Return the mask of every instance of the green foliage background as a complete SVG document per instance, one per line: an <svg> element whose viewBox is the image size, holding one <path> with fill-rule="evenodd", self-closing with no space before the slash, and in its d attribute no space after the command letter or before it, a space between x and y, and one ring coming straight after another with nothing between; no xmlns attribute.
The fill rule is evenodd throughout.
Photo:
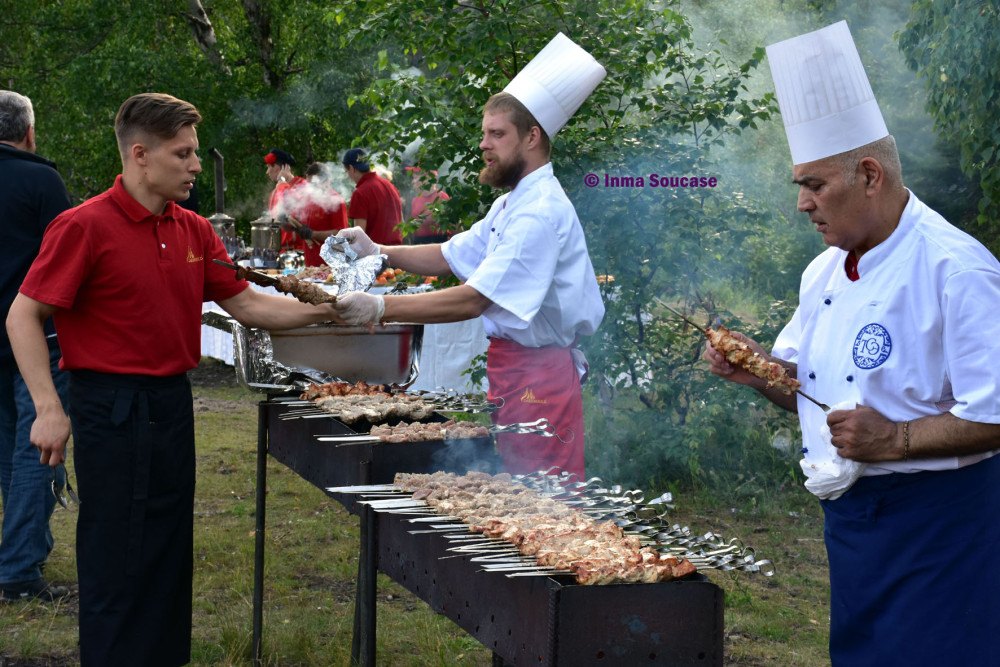
<svg viewBox="0 0 1000 667"><path fill-rule="evenodd" d="M580 43L608 68L608 76L553 143L553 164L584 225L595 269L615 279L604 286L607 315L598 335L582 342L592 367L585 398L590 471L623 483L678 481L757 493L799 479L794 457L771 446L776 438L795 449L797 420L779 413L754 393L715 379L700 361L701 335L653 305L660 298L706 324L715 318L768 344L795 308L799 272L823 246L817 235L797 217L787 153L762 46L847 17L890 128L900 144L907 182L925 201L996 248L996 119L997 11L990 3L961 0L950 2L876 3L869 0L701 0L623 1L430 0L349 2L246 0L152 0L138 4L105 0L11 3L0 16L0 83L34 99L41 154L56 160L78 202L106 189L120 169L111 122L122 100L140 91L166 91L195 103L206 119L198 129L206 171L198 181L203 215L215 211L209 147L226 156L226 208L243 231L263 209L272 184L264 176L262 156L270 147L285 147L301 161L335 161L348 146L369 146L390 168L415 163L437 170L451 200L438 211L438 218L454 229L466 228L482 215L497 193L478 184L481 107L490 94L502 88L558 30ZM714 189L587 187L586 176L715 176Z"/></svg>

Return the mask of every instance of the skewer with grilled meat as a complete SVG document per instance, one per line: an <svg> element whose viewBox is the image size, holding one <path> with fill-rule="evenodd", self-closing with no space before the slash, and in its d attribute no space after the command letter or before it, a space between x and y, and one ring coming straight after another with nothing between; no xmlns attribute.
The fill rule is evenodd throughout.
<svg viewBox="0 0 1000 667"><path fill-rule="evenodd" d="M526 556L533 557L537 565L573 573L580 584L634 583L666 581L690 574L696 570L688 561L681 561L671 556L662 556L654 549L643 547L637 535L626 533L611 521L599 523L584 513L519 484L512 483L509 475L493 477L482 473L472 473L462 477L447 473L424 475L400 473L396 477L395 486L412 492L414 500L422 499L440 513L458 517L469 524L471 531L507 541Z"/></svg>
<svg viewBox="0 0 1000 667"><path fill-rule="evenodd" d="M768 361L744 343L732 336L729 330L725 326L719 325L717 329L710 328L706 331L706 335L713 348L723 355L729 363L742 368L759 378L766 380L768 388L775 388L783 394L790 395L801 387L801 382L788 376L786 368L777 363Z"/></svg>
<svg viewBox="0 0 1000 667"><path fill-rule="evenodd" d="M332 396L361 395L390 395L383 384L370 385L362 380L356 383L338 382L332 382L320 384L310 384L300 395L301 400L312 400Z"/></svg>
<svg viewBox="0 0 1000 667"><path fill-rule="evenodd" d="M445 422L432 422L428 423L416 422L409 424L405 421L393 426L385 425L372 427L370 435L379 437L381 441L394 443L407 442L421 442L431 440L479 438L489 437L489 432L487 428L473 422L449 420Z"/></svg>
<svg viewBox="0 0 1000 667"><path fill-rule="evenodd" d="M276 278L262 277L256 272L245 267L241 267L236 270L236 278L250 281L263 286L272 286L280 292L292 295L301 302L316 305L336 302L336 296L332 295L313 283L301 281L293 275L284 275Z"/></svg>

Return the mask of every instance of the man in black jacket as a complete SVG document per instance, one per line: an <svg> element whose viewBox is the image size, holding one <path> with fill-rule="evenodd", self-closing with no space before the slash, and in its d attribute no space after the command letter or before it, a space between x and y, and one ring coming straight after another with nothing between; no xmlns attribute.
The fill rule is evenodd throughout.
<svg viewBox="0 0 1000 667"><path fill-rule="evenodd" d="M5 327L0 327L0 487L4 509L0 539L0 602L34 599L51 600L68 595L67 587L51 585L42 577L42 568L54 544L48 523L56 503L52 482L64 485L64 471L40 463L40 455L29 439L31 426L36 416L32 400L15 362ZM28 270L39 250L44 230L52 219L72 205L67 189L53 162L36 155L34 111L31 102L27 97L11 91L0 90L0 211L0 312L6 315ZM58 367L60 353L51 319L45 324L53 376L64 404L68 377Z"/></svg>

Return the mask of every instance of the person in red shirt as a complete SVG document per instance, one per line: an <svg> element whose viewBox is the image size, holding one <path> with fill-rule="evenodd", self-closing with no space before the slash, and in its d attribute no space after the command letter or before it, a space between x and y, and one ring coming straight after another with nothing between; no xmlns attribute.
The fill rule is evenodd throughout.
<svg viewBox="0 0 1000 667"><path fill-rule="evenodd" d="M412 199L409 219L421 221L421 225L412 235L409 240L415 244L440 243L450 238L451 234L446 233L439 228L428 208L428 206L438 201L448 201L451 197L437 187L436 181L428 187L428 179L420 167L415 166L406 168L412 177L412 188L416 194ZM437 171L431 171L431 175L436 179Z"/></svg>
<svg viewBox="0 0 1000 667"><path fill-rule="evenodd" d="M397 227L403 219L401 197L393 184L370 170L367 160L367 154L363 149L356 148L346 151L342 162L349 177L357 186L351 198L347 213L355 226L363 230L377 244L397 245L402 243L402 236Z"/></svg>
<svg viewBox="0 0 1000 667"><path fill-rule="evenodd" d="M288 214L293 205L290 196L292 192L306 183L306 178L294 175L292 168L297 164L295 158L289 153L280 149L272 149L263 157L266 164L266 174L276 185L269 198L268 213L273 219L280 219L284 214ZM290 249L305 250L305 244L289 229L282 229L281 236L281 249Z"/></svg>
<svg viewBox="0 0 1000 667"><path fill-rule="evenodd" d="M325 238L348 226L347 206L343 198L330 184L329 166L320 162L313 162L305 172L308 181L289 194L290 204L288 229L299 236L304 246L304 258L306 266L326 266L320 255L320 249Z"/></svg>
<svg viewBox="0 0 1000 667"><path fill-rule="evenodd" d="M330 305L311 306L289 298L259 293L212 259L231 261L208 221L174 203L188 197L200 167L196 126L202 118L194 106L168 95L147 92L127 99L116 114L115 127L123 168L111 189L55 217L8 313L7 328L15 358L37 412L30 436L43 464L55 466L65 460L65 446L72 430L80 506L76 547L79 582L80 663L85 667L111 665L184 665L191 660L193 505L195 475L193 402L186 373L200 361L201 302L213 300L245 326L272 329L290 328L338 318ZM61 368L70 372L68 416L53 385L43 325L53 315L63 354Z"/></svg>

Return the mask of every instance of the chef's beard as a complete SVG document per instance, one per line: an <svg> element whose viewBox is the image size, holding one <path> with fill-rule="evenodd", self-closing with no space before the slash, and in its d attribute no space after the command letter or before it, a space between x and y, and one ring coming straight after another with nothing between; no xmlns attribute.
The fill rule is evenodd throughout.
<svg viewBox="0 0 1000 667"><path fill-rule="evenodd" d="M510 162L504 163L498 160L491 165L483 168L479 175L479 183L502 189L507 188L514 188L521 178L526 167L526 162L520 154Z"/></svg>

